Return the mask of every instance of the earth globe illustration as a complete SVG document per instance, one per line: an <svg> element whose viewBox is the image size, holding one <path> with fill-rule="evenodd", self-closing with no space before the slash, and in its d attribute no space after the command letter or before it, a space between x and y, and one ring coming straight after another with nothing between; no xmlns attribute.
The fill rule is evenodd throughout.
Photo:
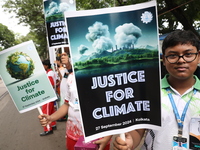
<svg viewBox="0 0 200 150"><path fill-rule="evenodd" d="M34 66L33 60L25 53L21 52L15 52L8 56L7 61L6 67L8 72L11 76L12 78L19 79L24 79L28 78L32 73L33 75L33 71L35 67Z"/></svg>

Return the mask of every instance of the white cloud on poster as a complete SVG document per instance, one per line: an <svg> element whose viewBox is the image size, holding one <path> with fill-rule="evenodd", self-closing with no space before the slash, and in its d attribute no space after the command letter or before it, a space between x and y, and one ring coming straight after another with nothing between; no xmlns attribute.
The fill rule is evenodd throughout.
<svg viewBox="0 0 200 150"><path fill-rule="evenodd" d="M88 50L88 47L84 45L80 45L78 48L79 53L82 55Z"/></svg>
<svg viewBox="0 0 200 150"><path fill-rule="evenodd" d="M64 12L68 10L69 9L69 5L65 2L60 3L59 6L56 2L52 2L49 4L48 11L46 13L46 17L53 15L57 13Z"/></svg>
<svg viewBox="0 0 200 150"><path fill-rule="evenodd" d="M116 41L117 46L120 47L130 47L136 43L138 39L138 38L142 36L142 32L140 28L136 26L132 23L126 23L124 24L119 26L115 29L116 33L114 37Z"/></svg>

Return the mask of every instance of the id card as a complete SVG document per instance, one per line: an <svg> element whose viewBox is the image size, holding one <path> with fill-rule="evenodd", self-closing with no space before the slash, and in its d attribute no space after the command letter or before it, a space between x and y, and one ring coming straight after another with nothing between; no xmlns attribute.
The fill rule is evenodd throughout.
<svg viewBox="0 0 200 150"><path fill-rule="evenodd" d="M192 118L190 122L190 128L189 143L189 148L193 150L199 150L200 148L200 118Z"/></svg>
<svg viewBox="0 0 200 150"><path fill-rule="evenodd" d="M79 109L79 102L77 98L76 98L74 102L74 110L78 111Z"/></svg>
<svg viewBox="0 0 200 150"><path fill-rule="evenodd" d="M69 101L69 105L75 110L73 111L79 111L79 102L77 98L74 100L74 102Z"/></svg>
<svg viewBox="0 0 200 150"><path fill-rule="evenodd" d="M187 138L183 137L175 136L173 136L173 150L187 150Z"/></svg>

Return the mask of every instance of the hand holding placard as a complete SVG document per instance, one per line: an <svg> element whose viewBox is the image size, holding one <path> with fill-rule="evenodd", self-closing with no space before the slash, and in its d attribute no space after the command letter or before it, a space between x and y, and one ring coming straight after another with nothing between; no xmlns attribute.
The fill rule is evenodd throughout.
<svg viewBox="0 0 200 150"><path fill-rule="evenodd" d="M40 107L37 107L38 110L40 115L44 114L43 113ZM47 128L49 131L50 129L50 127L48 123Z"/></svg>
<svg viewBox="0 0 200 150"><path fill-rule="evenodd" d="M121 139L125 141L125 133L121 133L120 136Z"/></svg>

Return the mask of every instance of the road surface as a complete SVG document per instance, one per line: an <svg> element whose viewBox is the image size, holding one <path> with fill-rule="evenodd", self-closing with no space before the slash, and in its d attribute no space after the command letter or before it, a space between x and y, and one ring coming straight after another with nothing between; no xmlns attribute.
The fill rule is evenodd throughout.
<svg viewBox="0 0 200 150"><path fill-rule="evenodd" d="M0 150L65 150L65 122L57 122L57 130L54 131L54 134L48 135L49 136L40 137L39 132L43 132L43 128L41 126L37 117L40 113L35 109L31 111L24 113L20 114L16 108L11 98L4 85L2 80L0 78Z"/></svg>
<svg viewBox="0 0 200 150"><path fill-rule="evenodd" d="M28 112L20 114L14 104L3 82L0 77L0 150L66 150L65 147L65 122L57 122L57 130L55 130L53 134L46 136L40 137L39 133L43 132L43 128L41 126L37 117L39 113L37 109L32 110ZM113 150L112 143L111 144L110 150ZM135 150L139 150L139 147L138 149ZM115 138L115 136L112 137Z"/></svg>

